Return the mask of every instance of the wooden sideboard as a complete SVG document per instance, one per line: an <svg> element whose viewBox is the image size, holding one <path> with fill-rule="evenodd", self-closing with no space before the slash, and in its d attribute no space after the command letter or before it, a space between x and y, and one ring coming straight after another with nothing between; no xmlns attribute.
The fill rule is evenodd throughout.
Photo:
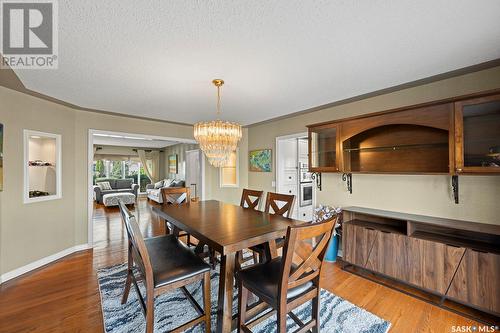
<svg viewBox="0 0 500 333"><path fill-rule="evenodd" d="M346 207L343 213L342 239L343 261L367 271L382 275L440 297L441 301L451 300L496 316L500 316L500 226L380 210L357 207Z"/></svg>

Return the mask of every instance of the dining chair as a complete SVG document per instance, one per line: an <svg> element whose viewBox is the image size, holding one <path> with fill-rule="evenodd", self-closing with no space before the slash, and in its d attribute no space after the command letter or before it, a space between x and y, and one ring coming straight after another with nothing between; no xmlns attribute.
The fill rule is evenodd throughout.
<svg viewBox="0 0 500 333"><path fill-rule="evenodd" d="M166 187L161 189L161 193L163 201L163 204L173 204L175 205L190 204L191 200L190 192L190 188L186 187ZM200 241L196 240L196 243L192 242L193 238L190 234L184 231L178 230L176 236L180 238L186 237L186 242L187 246L196 246L195 251L199 256L203 257L208 257L213 268L215 268L216 262L215 251L207 246L209 250L205 250L205 244L200 243ZM171 228L169 222L165 219L165 230L166 234L170 233Z"/></svg>
<svg viewBox="0 0 500 333"><path fill-rule="evenodd" d="M126 228L128 239L128 262L127 275L124 292L122 299L122 304L126 304L132 283L135 288L141 307L146 318L146 333L152 333L154 329L154 298L159 295L175 289L180 288L193 306L199 316L179 326L171 331L179 332L203 322L205 326L205 332L210 332L210 266L206 263L173 235L166 235L144 239L141 233L134 215L132 215L123 202L119 199L119 205L123 222ZM189 292L185 286L202 280L203 299L204 307L200 306ZM145 298L140 289L136 275L142 280L145 287Z"/></svg>
<svg viewBox="0 0 500 333"><path fill-rule="evenodd" d="M240 202L240 206L244 208L254 209L258 210L260 205L260 201L264 192L264 191L245 189L243 189L241 198Z"/></svg>
<svg viewBox="0 0 500 333"><path fill-rule="evenodd" d="M184 204L190 204L190 189L187 187L165 187L161 189L162 200L163 204L175 204L179 205ZM191 242L191 236L188 232L180 231L177 237L186 237L186 242L187 246L196 245ZM166 234L170 233L170 227L169 223L165 219L165 230Z"/></svg>
<svg viewBox="0 0 500 333"><path fill-rule="evenodd" d="M289 218L290 218L293 212L294 205L295 201L295 195L281 194L280 193L268 192L266 199L265 208L265 212L283 216Z"/></svg>
<svg viewBox="0 0 500 333"><path fill-rule="evenodd" d="M295 200L295 195L281 194L280 193L268 192L266 197L265 208L265 212L272 214L279 215L289 218L292 216ZM259 262L263 262L269 259L268 257L267 244L261 244L251 247L250 249L259 254ZM282 248L284 245L284 238L279 238L275 240L276 248Z"/></svg>
<svg viewBox="0 0 500 333"><path fill-rule="evenodd" d="M239 309L238 326L238 331L251 332L251 328L276 313L277 317L277 332L282 333L286 332L286 320L288 314L300 328L294 332L319 332L320 287L319 283L323 260L332 235L332 231L336 222L336 216L326 221L315 224L306 224L288 227L286 239L282 257L278 257L266 262L245 268L237 272L238 286L238 305ZM311 319L305 324L291 311L308 301L312 301L312 308ZM258 296L260 300L257 304L252 305L252 313L254 309L261 310L247 322L247 307L249 291ZM318 244L313 248L306 241L314 237L320 238Z"/></svg>
<svg viewBox="0 0 500 333"><path fill-rule="evenodd" d="M245 189L243 189L241 198L240 202L240 206L244 208L258 210L260 205L260 201L264 192L264 191ZM258 262L257 252L252 251L252 258L243 258L243 251L237 251L237 263L239 267L245 262L253 258L254 263Z"/></svg>

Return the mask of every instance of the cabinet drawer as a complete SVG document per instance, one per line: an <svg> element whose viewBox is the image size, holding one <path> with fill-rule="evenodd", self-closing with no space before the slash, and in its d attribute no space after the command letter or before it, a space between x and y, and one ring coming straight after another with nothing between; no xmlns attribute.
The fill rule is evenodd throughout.
<svg viewBox="0 0 500 333"><path fill-rule="evenodd" d="M280 187L282 188L281 189L280 193L284 194L293 195L297 195L297 190L298 192L297 185L284 185ZM297 205L297 197L296 200L295 205Z"/></svg>
<svg viewBox="0 0 500 333"><path fill-rule="evenodd" d="M445 294L447 289L450 284L459 263L464 253L465 249L444 244L430 241L412 238L408 238L408 282L419 287L441 294Z"/></svg>
<svg viewBox="0 0 500 333"><path fill-rule="evenodd" d="M366 264L366 268L386 275L398 279L406 281L408 274L407 237L399 234L380 231L377 231L374 243Z"/></svg>
<svg viewBox="0 0 500 333"><path fill-rule="evenodd" d="M346 222L342 227L343 229L342 239L344 260L350 263L363 267L365 267L372 247L376 237L377 231L364 227L352 225Z"/></svg>
<svg viewBox="0 0 500 333"><path fill-rule="evenodd" d="M500 255L467 249L459 266L448 291L447 296L458 301L498 314L500 314Z"/></svg>
<svg viewBox="0 0 500 333"><path fill-rule="evenodd" d="M284 174L283 184L292 185L296 185L297 183L297 171L295 170L291 171L285 171Z"/></svg>
<svg viewBox="0 0 500 333"><path fill-rule="evenodd" d="M302 221L308 222L312 221L312 206L307 206L309 207L303 207L299 208L298 213L298 219Z"/></svg>

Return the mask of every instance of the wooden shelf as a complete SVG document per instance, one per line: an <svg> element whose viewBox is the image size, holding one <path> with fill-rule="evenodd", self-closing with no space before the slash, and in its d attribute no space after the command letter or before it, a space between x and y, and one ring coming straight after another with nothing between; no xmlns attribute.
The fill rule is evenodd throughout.
<svg viewBox="0 0 500 333"><path fill-rule="evenodd" d="M344 152L353 152L357 151L361 152L368 151L389 151L400 150L411 149L434 148L448 148L448 143L444 142L443 143L439 143L417 144L398 145L388 146L370 147L348 148L344 148Z"/></svg>
<svg viewBox="0 0 500 333"><path fill-rule="evenodd" d="M409 236L411 237L424 240L432 241L449 245L457 247L463 247L468 248L482 252L486 252L491 253L500 254L500 250L499 246L485 242L474 240L466 239L459 237L454 237L450 235L445 235L437 234L429 232L421 231L416 231Z"/></svg>
<svg viewBox="0 0 500 333"><path fill-rule="evenodd" d="M355 219L353 220L348 221L344 222L347 223L369 229L376 230L384 232L394 233L395 234L406 235L406 225L404 221L401 222L404 223L400 226L393 225L389 224L385 224L376 222Z"/></svg>

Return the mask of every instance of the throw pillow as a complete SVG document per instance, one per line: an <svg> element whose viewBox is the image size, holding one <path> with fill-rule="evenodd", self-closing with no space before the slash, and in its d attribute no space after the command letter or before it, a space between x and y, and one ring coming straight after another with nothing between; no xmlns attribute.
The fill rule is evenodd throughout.
<svg viewBox="0 0 500 333"><path fill-rule="evenodd" d="M172 184L173 180L171 179L165 179L163 185L163 187L170 187Z"/></svg>
<svg viewBox="0 0 500 333"><path fill-rule="evenodd" d="M155 183L154 186L155 189L159 189L163 187L163 185L164 181L162 180L160 181Z"/></svg>
<svg viewBox="0 0 500 333"><path fill-rule="evenodd" d="M109 182L98 182L97 185L98 186L102 189L100 190L112 190L112 188Z"/></svg>

